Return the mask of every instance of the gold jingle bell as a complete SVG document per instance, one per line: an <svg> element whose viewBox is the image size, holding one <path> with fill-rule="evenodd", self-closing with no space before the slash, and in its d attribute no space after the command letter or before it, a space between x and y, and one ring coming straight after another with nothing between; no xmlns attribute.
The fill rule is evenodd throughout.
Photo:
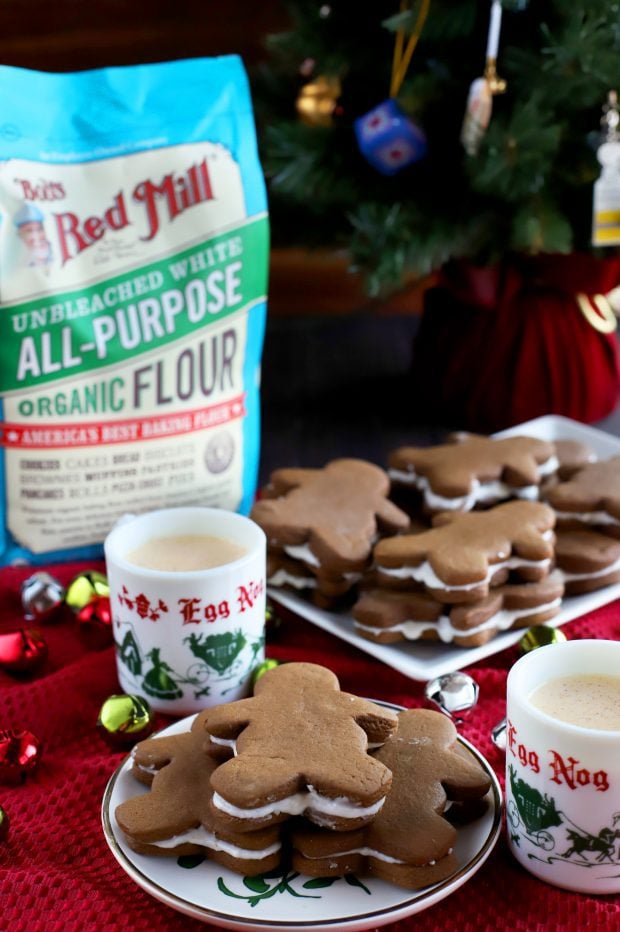
<svg viewBox="0 0 620 932"><path fill-rule="evenodd" d="M97 722L97 726L105 740L112 748L119 749L130 745L149 736L153 730L155 723L154 715L147 701L141 696L122 694L109 696L101 706Z"/></svg>
<svg viewBox="0 0 620 932"><path fill-rule="evenodd" d="M110 591L107 577L102 573L95 570L88 570L77 575L68 585L65 596L65 602L74 612L78 612L88 604L93 598L109 597Z"/></svg>
<svg viewBox="0 0 620 932"><path fill-rule="evenodd" d="M296 110L302 122L311 126L330 126L342 90L339 78L320 75L315 79L301 87L296 103Z"/></svg>
<svg viewBox="0 0 620 932"><path fill-rule="evenodd" d="M529 628L521 638L519 642L519 649L522 654L528 653L540 647L563 642L567 640L566 635L559 629L544 624L540 624Z"/></svg>

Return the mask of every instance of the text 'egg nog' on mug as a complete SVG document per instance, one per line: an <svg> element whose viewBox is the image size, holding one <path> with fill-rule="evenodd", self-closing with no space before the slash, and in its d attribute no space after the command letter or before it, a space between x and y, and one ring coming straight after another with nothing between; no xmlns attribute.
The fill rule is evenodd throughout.
<svg viewBox="0 0 620 932"><path fill-rule="evenodd" d="M578 892L607 894L620 893L620 641L574 640L540 648L521 658L509 672L507 690L506 771L506 806L508 843L514 856L528 871L550 884Z"/></svg>
<svg viewBox="0 0 620 932"><path fill-rule="evenodd" d="M123 519L110 532L104 544L113 618L118 677L124 692L144 696L154 709L171 714L186 714L249 695L253 671L264 658L266 543L264 533L252 520L237 513L215 508L188 507L159 510Z"/></svg>

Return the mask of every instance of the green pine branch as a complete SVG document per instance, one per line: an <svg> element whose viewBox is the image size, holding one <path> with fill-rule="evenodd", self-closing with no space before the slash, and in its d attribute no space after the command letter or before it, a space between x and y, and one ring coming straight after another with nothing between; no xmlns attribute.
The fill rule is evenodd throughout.
<svg viewBox="0 0 620 932"><path fill-rule="evenodd" d="M353 121L388 96L395 30L414 28L420 0L407 11L343 0L324 5L306 0L290 0L290 30L269 39L270 61L253 78L261 154L269 185L274 239L316 240L348 246L353 267L365 272L370 293L378 296L457 257L469 257L478 262L493 261L509 250L528 253L590 248L592 187L600 171L595 152L600 140L601 108L610 89L620 85L620 4L614 0L536 0L505 0L497 72L507 80L507 92L494 98L490 124L476 156L466 156L459 139L469 85L483 72L490 4L469 0L434 0L399 96L401 106L425 131L428 141L428 158L388 178L371 169L356 144ZM342 81L342 93L332 127L306 126L298 118L294 102L308 78L309 61L312 75L338 75Z"/></svg>

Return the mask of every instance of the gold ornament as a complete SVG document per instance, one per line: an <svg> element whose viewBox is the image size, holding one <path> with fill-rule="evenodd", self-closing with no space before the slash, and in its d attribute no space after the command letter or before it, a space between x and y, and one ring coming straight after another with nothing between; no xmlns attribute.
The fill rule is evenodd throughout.
<svg viewBox="0 0 620 932"><path fill-rule="evenodd" d="M486 63L485 74L484 76L488 84L491 95L493 96L504 93L507 88L507 81L499 77L496 70L496 58L488 58Z"/></svg>
<svg viewBox="0 0 620 932"><path fill-rule="evenodd" d="M602 333L610 333L615 331L618 326L616 315L607 297L601 294L595 294L591 298L583 293L576 294L576 300L579 307L586 320L598 331Z"/></svg>
<svg viewBox="0 0 620 932"><path fill-rule="evenodd" d="M320 75L315 79L301 87L296 103L296 109L302 122L311 126L322 126L329 127L332 123L333 115L337 106L337 102L342 90L339 78Z"/></svg>
<svg viewBox="0 0 620 932"><path fill-rule="evenodd" d="M8 815L4 809L0 805L0 842L7 840L9 832L9 819Z"/></svg>
<svg viewBox="0 0 620 932"><path fill-rule="evenodd" d="M544 624L540 624L529 628L519 641L519 647L522 654L528 653L540 647L563 642L567 640L566 635L559 629Z"/></svg>
<svg viewBox="0 0 620 932"><path fill-rule="evenodd" d="M89 570L81 573L72 580L67 588L65 596L65 602L74 612L78 612L94 598L98 598L104 596L109 597L110 591L108 582L105 575L95 570Z"/></svg>
<svg viewBox="0 0 620 932"><path fill-rule="evenodd" d="M143 697L133 695L121 694L108 697L101 707L97 723L99 729L106 741L114 748L122 748L148 737L154 727L154 716L148 703Z"/></svg>

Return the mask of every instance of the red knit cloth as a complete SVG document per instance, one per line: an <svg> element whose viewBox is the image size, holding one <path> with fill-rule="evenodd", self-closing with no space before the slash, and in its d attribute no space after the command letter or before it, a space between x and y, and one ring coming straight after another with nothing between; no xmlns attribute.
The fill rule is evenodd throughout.
<svg viewBox="0 0 620 932"><path fill-rule="evenodd" d="M109 750L95 726L102 701L119 690L112 648L92 653L83 647L69 613L42 628L50 653L44 670L27 681L18 681L0 670L0 728L28 728L45 744L39 768L22 786L0 786L0 803L10 817L9 841L0 842L0 930L134 930L197 930L205 927L158 902L136 886L116 863L106 844L100 823L100 806L106 783L125 754ZM443 901L412 918L384 927L387 932L482 932L506 929L526 931L546 930L620 930L620 902L618 896L593 897L559 890L540 882L523 870L508 852L503 836L490 858L471 880ZM411 707L423 705L423 686L305 621L287 617L268 643L267 655L282 660L311 661L329 666L338 676L344 690ZM460 730L492 763L503 784L504 757L491 742L490 729L505 715L505 683L508 669L518 656L514 647L468 668L480 686L480 701L471 719ZM620 601L567 624L563 629L569 638L620 638ZM23 625L19 585L33 570L21 567L0 570L1 605L0 634ZM73 564L48 568L64 584L83 569L103 566Z"/></svg>

